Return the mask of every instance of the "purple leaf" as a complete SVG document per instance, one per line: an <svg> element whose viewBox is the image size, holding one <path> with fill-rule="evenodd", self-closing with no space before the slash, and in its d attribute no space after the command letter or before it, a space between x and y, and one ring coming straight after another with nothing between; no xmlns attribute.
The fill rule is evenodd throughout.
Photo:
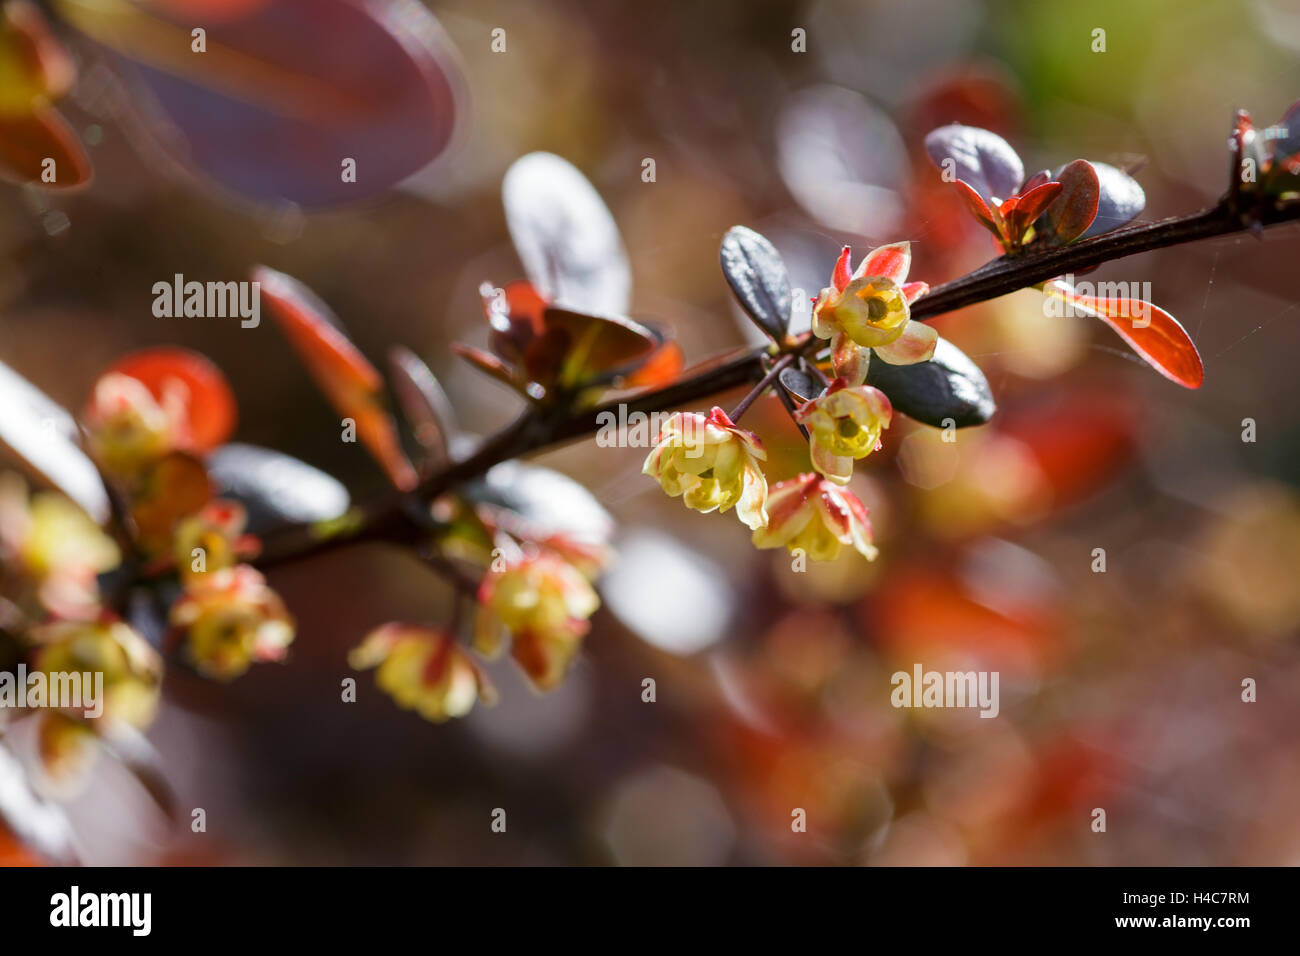
<svg viewBox="0 0 1300 956"><path fill-rule="evenodd" d="M1016 151L1001 137L985 129L957 124L932 130L926 137L925 144L928 154L941 171L945 171L944 160L952 160L952 173L958 179L966 182L989 204L994 198L1004 200L1016 194L1025 176L1023 165Z"/></svg>

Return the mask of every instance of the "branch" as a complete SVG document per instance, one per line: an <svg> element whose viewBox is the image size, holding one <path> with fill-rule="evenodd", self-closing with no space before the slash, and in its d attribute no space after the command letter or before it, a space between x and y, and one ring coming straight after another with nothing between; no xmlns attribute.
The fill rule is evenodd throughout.
<svg viewBox="0 0 1300 956"><path fill-rule="evenodd" d="M703 369L666 387L645 391L583 411L548 410L534 407L467 457L427 476L410 496L390 497L357 507L351 520L326 534L316 525L287 525L263 536L264 549L256 564L265 567L364 541L382 541L401 544L419 540L424 503L508 460L592 434L601 427L603 417L662 411L690 404L731 389L762 381L769 373L763 360L771 350L756 348L723 362ZM1123 229L1060 248L1026 249L1026 254L1000 257L967 275L935 287L911 306L912 318L927 319L1023 289L1064 274L1078 272L1130 255L1300 219L1300 201L1245 212L1226 198L1208 210Z"/></svg>

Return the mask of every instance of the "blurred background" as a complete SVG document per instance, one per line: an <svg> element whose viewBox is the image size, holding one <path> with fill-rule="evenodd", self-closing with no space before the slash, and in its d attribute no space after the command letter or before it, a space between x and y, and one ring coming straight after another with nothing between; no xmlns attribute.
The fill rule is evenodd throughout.
<svg viewBox="0 0 1300 956"><path fill-rule="evenodd" d="M1038 293L1022 292L935 321L987 374L1000 414L952 441L899 417L852 485L871 509L880 558L870 565L855 554L794 574L786 551L756 551L738 521L690 512L639 473L645 450L577 442L534 459L581 482L615 520L618 558L600 584L603 603L570 678L542 697L507 662L490 665L502 702L438 727L398 709L344 658L369 629L389 619L446 620L450 589L400 550L366 545L274 570L269 577L300 623L290 657L224 687L169 667L163 709L149 733L183 808L205 808L207 833L163 825L136 783L107 759L70 811L88 862L314 864L1300 864L1300 390L1295 226L1113 261L1088 278L1150 282L1151 298L1183 322L1205 359L1205 387L1189 393L1152 372L1099 322L1045 317ZM1018 148L1030 172L1082 157L1140 169L1148 220L1208 206L1228 184L1227 136L1237 107L1267 126L1300 94L1300 6L1292 0L1070 4L867 0L618 4L449 0L431 4L462 76L451 148L396 189L359 203L319 208L231 195L179 170L116 106L121 91L94 45L68 38L83 79L61 110L90 153L96 180L77 194L0 189L0 358L68 408L79 409L96 374L124 351L178 343L208 355L227 373L240 402L238 440L281 449L338 477L358 500L383 492L385 480L358 445L340 443L338 421L272 323L154 318L152 284L173 277L238 281L258 262L297 276L327 301L373 361L403 342L433 368L467 430L486 434L513 419L520 400L449 353L451 341L486 342L477 286L523 275L501 211L500 180L509 163L533 149L559 153L588 175L616 217L633 267L633 314L672 324L690 363L750 341L718 267L718 241L737 222L769 235L807 298L826 284L839 246L913 240L912 278L940 284L990 259L996 250L923 155L924 133L953 120L993 128ZM1000 671L1001 714L891 708L889 676L918 662L931 669ZM773 482L808 469L806 447L773 397L745 418L767 443ZM340 680L357 676L358 702L340 703ZM493 809L507 810L508 833L491 832ZM795 807L807 811L807 833L791 832ZM1258 683L1258 702L1241 701L1245 677ZM1107 832L1091 831L1095 807L1107 810ZM643 679L656 680L656 702L642 702Z"/></svg>

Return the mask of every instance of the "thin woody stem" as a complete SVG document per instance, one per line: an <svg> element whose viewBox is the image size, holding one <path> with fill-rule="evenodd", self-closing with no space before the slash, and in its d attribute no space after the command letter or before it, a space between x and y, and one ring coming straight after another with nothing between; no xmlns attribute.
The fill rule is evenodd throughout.
<svg viewBox="0 0 1300 956"><path fill-rule="evenodd" d="M771 368L735 407L729 416L733 423L738 422L741 417L757 399L778 377L783 370L791 365L797 356L793 353L788 353L776 361Z"/></svg>
<svg viewBox="0 0 1300 956"><path fill-rule="evenodd" d="M427 476L410 497L386 498L356 507L347 522L324 534L317 525L286 525L263 536L264 549L256 564L266 567L359 542L378 541L402 544L420 540L422 529L410 516L409 501L426 502L480 475L502 462L590 435L612 416L662 411L698 401L747 384L758 382L731 414L735 421L794 359L814 343L811 338L790 349L769 367L771 349L759 347L694 373L666 387L637 392L620 400L581 411L532 408L501 432L484 442L474 453ZM927 319L1032 286L1055 277L1139 253L1300 220L1300 201L1244 210L1228 196L1212 208L1188 215L1121 229L1059 248L1035 249L1031 246L1018 255L1000 257L967 275L937 286L911 306L912 318Z"/></svg>

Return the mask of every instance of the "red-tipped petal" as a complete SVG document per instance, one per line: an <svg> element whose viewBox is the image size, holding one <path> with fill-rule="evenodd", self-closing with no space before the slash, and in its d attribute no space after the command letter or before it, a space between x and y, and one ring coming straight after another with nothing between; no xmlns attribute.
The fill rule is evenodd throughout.
<svg viewBox="0 0 1300 956"><path fill-rule="evenodd" d="M902 291L905 299L909 305L918 298L928 293L930 287L927 282L915 281L902 284Z"/></svg>
<svg viewBox="0 0 1300 956"><path fill-rule="evenodd" d="M843 291L851 280L852 272L850 264L851 250L846 244L843 248L834 268L832 276L832 285L838 291Z"/></svg>
<svg viewBox="0 0 1300 956"><path fill-rule="evenodd" d="M904 241L878 247L870 252L859 266L855 274L859 277L868 276L882 276L900 284L906 279L911 263L910 242Z"/></svg>

